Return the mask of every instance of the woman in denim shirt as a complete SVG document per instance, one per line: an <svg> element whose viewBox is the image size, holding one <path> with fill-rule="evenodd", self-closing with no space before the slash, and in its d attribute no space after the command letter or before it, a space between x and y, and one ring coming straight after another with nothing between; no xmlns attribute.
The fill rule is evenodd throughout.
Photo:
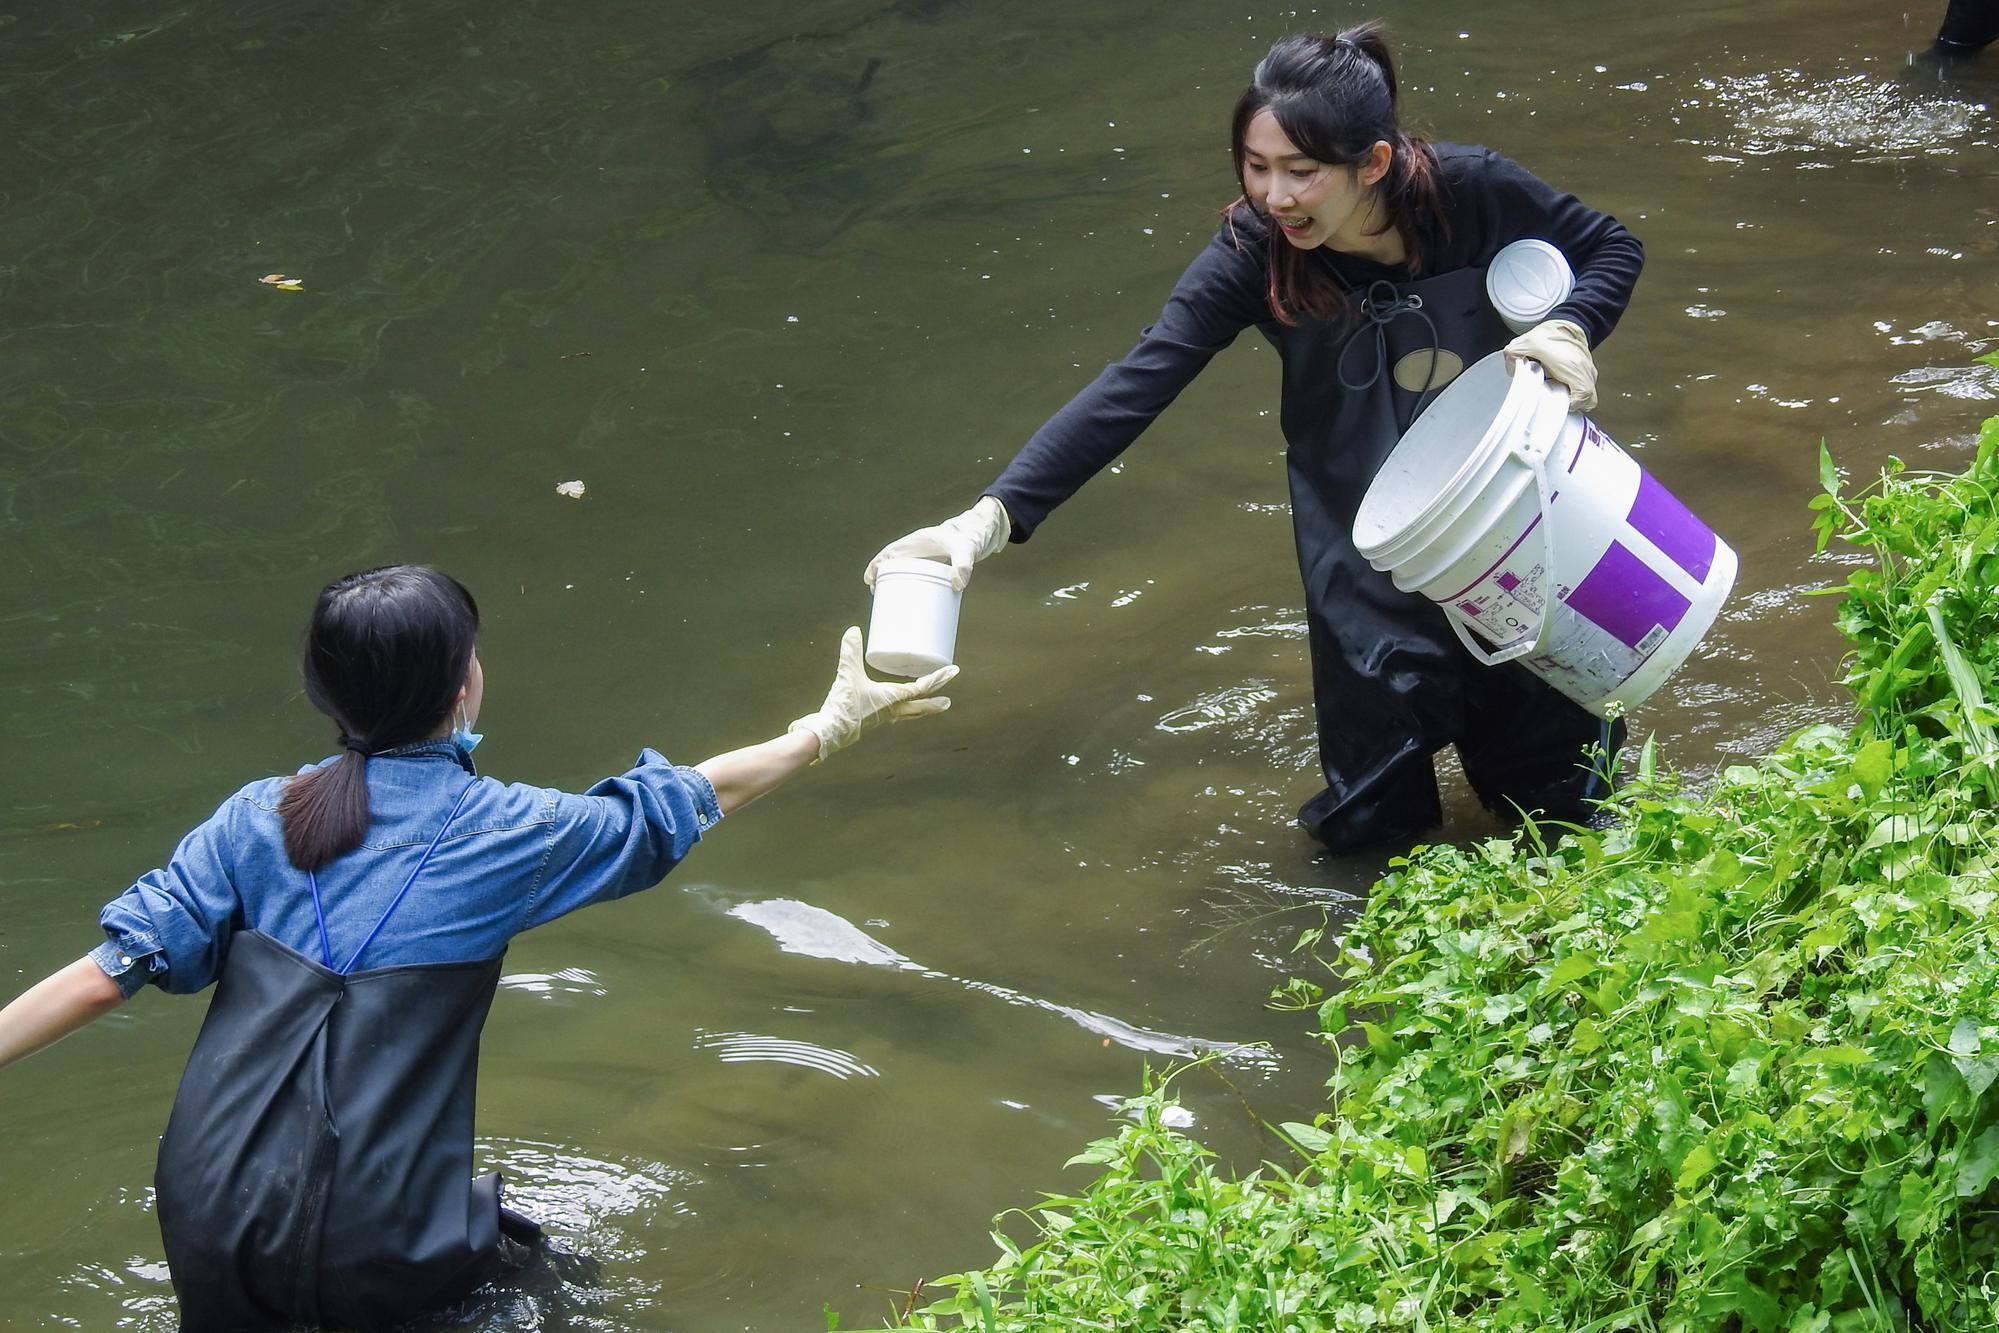
<svg viewBox="0 0 1999 1333"><path fill-rule="evenodd" d="M292 1327L387 1328L453 1301L494 1276L540 1234L532 1222L500 1206L498 1176L471 1177L472 1111L478 1040L510 938L580 907L641 891L662 879L717 821L881 722L943 710L951 667L904 686L870 681L861 667L859 629L846 631L837 678L823 705L776 738L681 768L647 748L631 770L580 795L477 777L470 758L484 689L474 600L458 582L428 567L395 566L348 576L321 591L301 658L307 696L340 727L340 754L291 777L251 782L183 840L166 866L148 873L102 911L105 943L0 1009L0 1066L31 1053L109 1011L148 982L175 994L219 984L160 1145L157 1208L186 1333Z"/></svg>

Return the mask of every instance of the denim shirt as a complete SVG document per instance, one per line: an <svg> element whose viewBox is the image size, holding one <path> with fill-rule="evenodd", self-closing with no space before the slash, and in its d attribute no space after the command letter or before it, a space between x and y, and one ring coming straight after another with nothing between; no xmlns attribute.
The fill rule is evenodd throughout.
<svg viewBox="0 0 1999 1333"><path fill-rule="evenodd" d="M318 870L326 930L337 967L361 944L417 864L462 793L466 799L418 879L356 965L356 971L395 965L478 961L499 956L513 936L584 906L637 892L659 882L722 817L713 787L703 775L645 749L630 772L602 781L581 795L476 777L466 751L449 741L435 739L372 755L366 761L372 820L363 845ZM307 879L287 858L277 808L285 777L249 783L182 840L168 864L147 874L103 909L99 919L108 939L90 955L128 997L148 981L176 994L197 992L218 978L234 932L253 928L312 959L321 958L319 928Z"/></svg>

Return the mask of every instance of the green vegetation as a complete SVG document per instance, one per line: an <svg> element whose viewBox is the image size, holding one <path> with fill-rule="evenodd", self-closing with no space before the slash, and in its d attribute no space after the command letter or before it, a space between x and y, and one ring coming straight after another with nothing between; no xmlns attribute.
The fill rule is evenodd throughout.
<svg viewBox="0 0 1999 1333"><path fill-rule="evenodd" d="M992 1267L943 1280L948 1296L905 1316L915 1328L990 1330L1739 1330L1743 1333L1999 1328L1999 773L1999 419L1991 420L1965 474L1924 476L1895 467L1865 495L1843 496L1829 462L1817 509L1821 549L1836 539L1874 554L1837 592L1858 719L1852 728L1811 727L1756 764L1730 767L1701 791L1685 789L1645 748L1611 829L1423 848L1395 864L1343 941L1305 933L1329 985L1295 981L1280 998L1316 1015L1336 1063L1325 1112L1281 1128L1299 1158L1237 1179L1164 1121L1171 1079L1128 1103L1131 1122L1077 1159L1103 1168L1089 1189L1022 1213L1031 1244L998 1233Z"/></svg>

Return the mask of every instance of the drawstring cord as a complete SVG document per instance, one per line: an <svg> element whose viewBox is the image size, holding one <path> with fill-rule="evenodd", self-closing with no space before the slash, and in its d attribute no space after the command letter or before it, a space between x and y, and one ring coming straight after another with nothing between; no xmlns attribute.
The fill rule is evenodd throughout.
<svg viewBox="0 0 1999 1333"><path fill-rule="evenodd" d="M1357 296L1356 304L1362 321L1347 337L1335 363L1341 386L1352 393L1373 388L1387 370L1388 353L1386 326L1397 318L1413 314L1422 321L1429 334L1431 357L1426 386L1419 395L1413 418L1419 416L1430 400L1443 386L1436 382L1436 371L1441 352L1441 339L1433 319L1426 311L1421 295L1400 293L1391 281L1378 279L1369 284L1364 294ZM1348 362L1356 347L1371 347L1374 354L1373 367L1363 380L1350 377Z"/></svg>

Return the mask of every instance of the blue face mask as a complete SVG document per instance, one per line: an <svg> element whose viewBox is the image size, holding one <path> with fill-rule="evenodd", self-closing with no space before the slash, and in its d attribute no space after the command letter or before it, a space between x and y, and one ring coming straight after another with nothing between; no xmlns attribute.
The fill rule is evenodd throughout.
<svg viewBox="0 0 1999 1333"><path fill-rule="evenodd" d="M475 749L483 739L483 733L472 732L468 728L469 720L461 707L458 711L457 724L452 733L450 739L454 744L469 754Z"/></svg>

